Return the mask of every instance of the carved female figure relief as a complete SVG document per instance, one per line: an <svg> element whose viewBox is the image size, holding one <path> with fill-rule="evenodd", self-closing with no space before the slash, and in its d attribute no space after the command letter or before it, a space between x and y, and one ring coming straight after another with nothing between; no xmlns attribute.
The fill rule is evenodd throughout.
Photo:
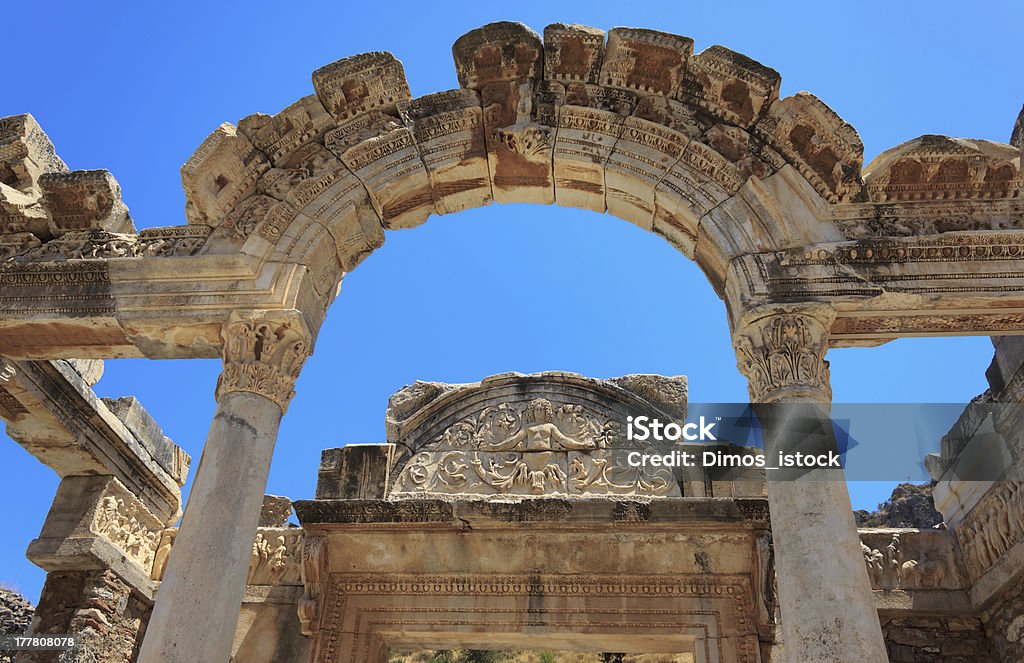
<svg viewBox="0 0 1024 663"><path fill-rule="evenodd" d="M526 422L516 434L496 443L481 443L480 448L486 451L540 451L596 449L596 444L592 440L580 441L565 435L553 422L554 412L552 404L545 398L531 400L526 409Z"/></svg>

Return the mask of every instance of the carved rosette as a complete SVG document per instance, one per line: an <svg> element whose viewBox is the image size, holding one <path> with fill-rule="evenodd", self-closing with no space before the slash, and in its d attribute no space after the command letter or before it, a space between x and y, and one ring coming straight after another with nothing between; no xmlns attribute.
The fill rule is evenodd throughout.
<svg viewBox="0 0 1024 663"><path fill-rule="evenodd" d="M824 359L828 346L828 334L836 313L829 306L817 304L802 306L771 307L744 317L734 334L734 348L736 352L738 369L748 378L751 403L763 403L796 400L832 401L828 361Z"/></svg>
<svg viewBox="0 0 1024 663"><path fill-rule="evenodd" d="M284 411L294 394L293 387L305 360L311 352L311 338L301 315L297 310L283 311L261 311L233 314L222 330L224 367L218 382L216 394L218 400L230 392L246 392L258 394L274 401Z"/></svg>

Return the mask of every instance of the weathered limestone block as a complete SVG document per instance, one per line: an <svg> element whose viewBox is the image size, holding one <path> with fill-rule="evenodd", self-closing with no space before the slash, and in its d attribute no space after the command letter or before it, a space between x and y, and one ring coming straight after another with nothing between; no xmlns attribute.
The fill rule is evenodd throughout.
<svg viewBox="0 0 1024 663"><path fill-rule="evenodd" d="M161 428L135 397L127 396L116 399L105 398L101 399L115 416L123 423L153 458L176 482L183 485L186 479L191 459L184 451L164 435Z"/></svg>
<svg viewBox="0 0 1024 663"><path fill-rule="evenodd" d="M710 126L707 118L700 115L697 108L670 98L655 96L640 97L634 112L633 116L665 127L686 135L690 138L700 138Z"/></svg>
<svg viewBox="0 0 1024 663"><path fill-rule="evenodd" d="M320 141L325 133L336 125L335 119L328 113L315 95L310 95L300 99L275 115L254 114L240 120L238 124L238 131L246 136L254 146L265 154L273 165L279 165L285 161L301 147L311 142Z"/></svg>
<svg viewBox="0 0 1024 663"><path fill-rule="evenodd" d="M717 117L743 128L750 128L777 98L782 77L777 72L741 54L719 45L715 45L688 59L686 74L678 93L680 99L690 101L707 110Z"/></svg>
<svg viewBox="0 0 1024 663"><path fill-rule="evenodd" d="M624 119L619 137L605 164L604 173L608 213L649 230L654 224L656 189L669 171L678 161L690 140L686 135L657 123L633 116Z"/></svg>
<svg viewBox="0 0 1024 663"><path fill-rule="evenodd" d="M575 24L554 23L545 27L543 35L544 47L544 76L545 80L563 83L573 82L597 84L599 80L599 76L605 48L605 31L596 28Z"/></svg>
<svg viewBox="0 0 1024 663"><path fill-rule="evenodd" d="M384 499L387 490L389 469L393 463L394 445L388 444L354 444L339 448L322 450L316 492L316 499Z"/></svg>
<svg viewBox="0 0 1024 663"><path fill-rule="evenodd" d="M473 30L459 38L452 47L460 86L478 91L481 97L489 166L494 200L498 202L529 202L549 204L554 201L551 155L555 131L551 118L543 118L534 106L534 83L543 77L543 48L539 35L521 23L497 22Z"/></svg>
<svg viewBox="0 0 1024 663"><path fill-rule="evenodd" d="M734 165L710 147L697 141L689 141L675 165L666 173L656 188L653 230L664 237L686 255L693 257L697 238L697 226L700 218L736 193L744 183L744 178Z"/></svg>
<svg viewBox="0 0 1024 663"><path fill-rule="evenodd" d="M41 203L48 211L50 232L54 235L61 235L66 232L96 229L112 232L135 233L135 228L122 200L120 187L112 175L106 170L43 173L39 178L39 185L43 193Z"/></svg>
<svg viewBox="0 0 1024 663"><path fill-rule="evenodd" d="M403 121L411 131L430 179L434 210L439 215L487 205L492 199L483 118L483 112L479 95L474 90L458 89L428 95L400 103L398 110Z"/></svg>
<svg viewBox="0 0 1024 663"><path fill-rule="evenodd" d="M708 129L701 140L728 160L734 165L743 179L753 176L764 179L787 165L786 161L778 152L744 129L728 124L718 123Z"/></svg>
<svg viewBox="0 0 1024 663"><path fill-rule="evenodd" d="M150 578L157 549L164 527L163 522L148 510L145 505L112 476L76 476L63 478L39 537L30 543L26 555L32 562L48 571L95 569L111 569L138 591L151 596Z"/></svg>
<svg viewBox="0 0 1024 663"><path fill-rule="evenodd" d="M600 73L600 84L629 89L643 94L669 97L674 95L682 82L687 62L693 51L693 39L648 29L617 27L609 31L606 51Z"/></svg>
<svg viewBox="0 0 1024 663"><path fill-rule="evenodd" d="M269 208L254 240L250 240L246 249L256 252L263 250L277 251L292 261L307 265L314 274L314 283L322 296L334 288L342 270L348 270L383 243L383 231L378 217L373 211L364 186L348 167L325 147L316 143L309 143L295 152L280 168L272 168L261 177L257 187L262 193L282 202ZM331 241L323 241L325 231Z"/></svg>
<svg viewBox="0 0 1024 663"><path fill-rule="evenodd" d="M992 607L984 611L981 618L991 642L992 649L1000 661L1015 661L1024 660L1024 585L1019 582L998 599Z"/></svg>
<svg viewBox="0 0 1024 663"><path fill-rule="evenodd" d="M409 99L411 96L402 65L390 52L371 52L344 58L313 71L313 85L317 95L325 108L338 120L345 121L371 110L393 111L397 103Z"/></svg>
<svg viewBox="0 0 1024 663"><path fill-rule="evenodd" d="M52 143L32 116L26 114L0 118L0 233L30 232L42 237L48 236L47 211L38 204L41 194L38 181L41 174L53 172L65 172L69 169L55 153Z"/></svg>
<svg viewBox="0 0 1024 663"><path fill-rule="evenodd" d="M626 115L578 105L566 104L559 107L557 123L558 128L553 151L553 166L555 182L555 202L560 205L588 209L601 213L606 211L605 192L605 164L620 134Z"/></svg>
<svg viewBox="0 0 1024 663"><path fill-rule="evenodd" d="M922 615L915 616L883 618L882 623L889 663L991 663L995 661L1013 661L1017 658L1000 658L995 651L982 623L977 617L943 617Z"/></svg>
<svg viewBox="0 0 1024 663"><path fill-rule="evenodd" d="M224 123L208 136L181 169L182 182L186 197L186 215L190 223L218 226L226 215L240 202L254 192L257 180L270 166L267 156L253 146L249 139L233 125Z"/></svg>
<svg viewBox="0 0 1024 663"><path fill-rule="evenodd" d="M809 93L800 92L795 95L773 102L766 115L754 126L755 134L763 138L789 160L829 203L854 201L861 195L863 187L860 173L863 160L863 145L854 128L845 122L829 107Z"/></svg>
<svg viewBox="0 0 1024 663"><path fill-rule="evenodd" d="M405 127L397 127L392 130L364 141L337 155L366 187L376 210L383 222L385 228L410 228L424 223L434 208L430 179L411 131Z"/></svg>
<svg viewBox="0 0 1024 663"><path fill-rule="evenodd" d="M66 660L85 661L100 663L122 663L135 660L147 626L152 606L151 596L142 594L109 569L57 571L49 573L43 589L30 632L35 634L70 633L78 635L82 643L79 650L69 655L56 651L20 652L15 660L19 663L55 663Z"/></svg>
<svg viewBox="0 0 1024 663"><path fill-rule="evenodd" d="M1018 198L1024 181L1021 173L1019 149L990 141L926 135L887 150L874 159L865 170L865 184L872 201L882 203L910 201L931 201Z"/></svg>
<svg viewBox="0 0 1024 663"><path fill-rule="evenodd" d="M156 425L145 424L148 417L133 398L113 403L116 413L95 395L81 375L65 361L36 362L26 361L7 364L0 376L0 413L8 423L7 430L10 437L63 477L82 475L113 475L144 501L148 509L166 522L173 522L180 516L180 487L185 481L190 459L183 451L166 438Z"/></svg>
<svg viewBox="0 0 1024 663"><path fill-rule="evenodd" d="M0 234L0 261L4 261L38 248L43 244L37 235L30 232L16 232L10 233ZM45 224L45 215L42 219Z"/></svg>
<svg viewBox="0 0 1024 663"><path fill-rule="evenodd" d="M887 596L886 610L913 609L927 610L928 603L934 611L944 607L970 609L961 601L957 607L958 598L928 593L962 590L970 587L955 540L949 531L930 529L863 528L859 530L863 555L873 589L889 591L899 590L904 593Z"/></svg>
<svg viewBox="0 0 1024 663"><path fill-rule="evenodd" d="M263 504L259 523L259 527L287 527L288 519L292 512L292 503L290 499L284 496L264 495Z"/></svg>

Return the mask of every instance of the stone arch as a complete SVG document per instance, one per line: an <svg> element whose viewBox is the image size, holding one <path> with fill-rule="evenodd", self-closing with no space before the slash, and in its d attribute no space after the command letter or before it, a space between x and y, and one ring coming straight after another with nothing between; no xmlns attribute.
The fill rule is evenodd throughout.
<svg viewBox="0 0 1024 663"><path fill-rule="evenodd" d="M314 95L306 96L274 116L252 115L212 133L182 169L189 222L215 227L205 252L241 252L267 260L309 265L317 291L325 298L341 278L384 241L384 231L417 226L432 216L497 202L551 203L609 213L660 235L699 264L722 296L729 262L740 255L844 239L834 225L817 221L831 202L860 200L864 195L860 171L863 148L855 131L819 100L806 93L780 100L778 73L719 45L694 55L691 39L651 30L616 28L607 33L583 26L556 24L545 28L544 39L522 24L501 22L473 30L456 41L453 52L461 88L412 98L400 62L388 53L368 53L339 60L313 72ZM782 197L790 209L796 200L805 214L780 213Z"/></svg>

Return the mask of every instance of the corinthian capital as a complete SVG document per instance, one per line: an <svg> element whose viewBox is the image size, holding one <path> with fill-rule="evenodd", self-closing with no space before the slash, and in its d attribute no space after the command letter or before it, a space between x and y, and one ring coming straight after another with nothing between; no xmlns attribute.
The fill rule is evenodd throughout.
<svg viewBox="0 0 1024 663"><path fill-rule="evenodd" d="M217 386L217 399L230 392L248 392L261 395L276 402L284 412L294 393L293 386L311 349L311 337L302 315L294 310L234 312L222 329L224 367Z"/></svg>
<svg viewBox="0 0 1024 663"><path fill-rule="evenodd" d="M748 378L751 403L766 403L793 400L831 401L831 388L828 362L824 359L828 346L828 336L836 311L827 305L813 303L794 305L775 305L753 311L742 317L733 337L739 370Z"/></svg>

